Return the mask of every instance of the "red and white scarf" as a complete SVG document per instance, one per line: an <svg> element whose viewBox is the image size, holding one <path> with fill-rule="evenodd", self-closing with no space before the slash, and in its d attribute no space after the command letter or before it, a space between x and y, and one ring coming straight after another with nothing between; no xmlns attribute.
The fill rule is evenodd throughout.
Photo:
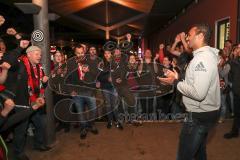
<svg viewBox="0 0 240 160"><path fill-rule="evenodd" d="M2 84L0 84L0 92L5 90L6 87ZM0 68L0 74L2 74L2 68Z"/></svg>
<svg viewBox="0 0 240 160"><path fill-rule="evenodd" d="M29 100L30 104L31 104L35 103L37 98L42 97L44 93L44 87L43 89L42 79L44 76L43 68L42 68L41 64L38 64L34 67L32 66L27 57L23 57L22 60L26 68L28 76L28 82Z"/></svg>

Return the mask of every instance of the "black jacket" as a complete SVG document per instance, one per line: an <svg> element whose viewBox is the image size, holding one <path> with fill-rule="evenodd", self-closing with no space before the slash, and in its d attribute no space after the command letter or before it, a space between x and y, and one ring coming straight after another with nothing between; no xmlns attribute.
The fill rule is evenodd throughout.
<svg viewBox="0 0 240 160"><path fill-rule="evenodd" d="M30 97L29 93L28 84L28 77L27 70L23 62L21 62L23 61L19 62L19 66L17 78L17 82L14 82L17 84L16 91L15 104L19 105L23 105L27 106L31 105L29 103L29 97ZM42 87L46 88L47 84L48 83L42 85L44 86Z"/></svg>
<svg viewBox="0 0 240 160"><path fill-rule="evenodd" d="M91 67L93 66L89 66L89 72L85 73L84 80L81 80L79 79L78 66L76 59L75 58L77 57L72 57L67 63L67 73L65 79L65 85L67 89L67 92L71 94L74 90L75 93L76 91L78 95L91 96L96 88L96 82L97 78L95 74L96 73L92 71L95 69ZM89 65L87 59L84 60L80 62L83 64L85 64Z"/></svg>
<svg viewBox="0 0 240 160"><path fill-rule="evenodd" d="M20 62L19 64L19 68L17 78L17 80L16 85L17 83L16 91L15 104L20 105L30 106L29 105L29 101L28 84L28 76L26 68L23 62Z"/></svg>
<svg viewBox="0 0 240 160"><path fill-rule="evenodd" d="M11 68L9 69L7 78L4 84L6 87L6 89L14 93L15 95L16 91L16 82L18 71L18 69L19 65L18 67L19 62L18 61L18 57L20 56L23 49L19 47L15 49L4 54L3 58L3 62L4 61L10 64L11 66Z"/></svg>
<svg viewBox="0 0 240 160"><path fill-rule="evenodd" d="M240 57L239 57L235 59L230 62L231 70L230 68L229 77L229 81L232 82L232 89L233 93L239 96L240 96Z"/></svg>
<svg viewBox="0 0 240 160"><path fill-rule="evenodd" d="M103 70L99 75L98 78L97 78L100 83L101 89L108 90L110 90L114 88L113 84L111 83L113 82L109 82L109 78L111 77L110 67L110 63L106 62L104 62L105 64Z"/></svg>

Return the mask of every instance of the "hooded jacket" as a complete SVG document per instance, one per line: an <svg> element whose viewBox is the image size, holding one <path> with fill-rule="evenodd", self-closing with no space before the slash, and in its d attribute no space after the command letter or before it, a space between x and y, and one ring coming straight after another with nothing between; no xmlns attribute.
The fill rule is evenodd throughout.
<svg viewBox="0 0 240 160"><path fill-rule="evenodd" d="M189 64L186 73L185 79L177 84L177 88L183 95L183 102L188 112L209 112L219 110L220 106L220 85L219 81L218 66L217 68L219 58L218 57L218 50L209 46L205 46L198 49L193 52L194 57Z"/></svg>

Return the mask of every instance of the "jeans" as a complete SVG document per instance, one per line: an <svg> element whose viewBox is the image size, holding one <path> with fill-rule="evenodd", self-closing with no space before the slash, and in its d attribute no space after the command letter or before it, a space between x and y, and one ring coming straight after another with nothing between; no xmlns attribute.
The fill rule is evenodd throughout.
<svg viewBox="0 0 240 160"><path fill-rule="evenodd" d="M230 100L230 108L232 113L234 113L234 96L232 91L231 90L229 94Z"/></svg>
<svg viewBox="0 0 240 160"><path fill-rule="evenodd" d="M234 117L232 129L232 132L237 133L239 133L240 123L240 96L235 94L234 95Z"/></svg>
<svg viewBox="0 0 240 160"><path fill-rule="evenodd" d="M216 122L210 122L208 123L204 122L199 122L199 120L193 117L183 123L183 126L180 135L179 147L178 149L177 160L193 160L195 157L195 160L205 160L207 159L206 146L208 133L213 126L214 126Z"/></svg>
<svg viewBox="0 0 240 160"><path fill-rule="evenodd" d="M153 110L157 110L153 107L155 107L154 104L154 98L150 97L152 98L145 97L143 98L140 99L140 100L142 111L142 113L151 114L155 111Z"/></svg>
<svg viewBox="0 0 240 160"><path fill-rule="evenodd" d="M221 107L220 118L224 119L226 115L226 111L227 107L226 97L227 95L221 92Z"/></svg>
<svg viewBox="0 0 240 160"><path fill-rule="evenodd" d="M88 127L92 127L93 123L93 122L96 118L96 99L94 97L90 97L74 96L73 99L76 109L78 115L79 113L79 118L81 129L81 130L86 128Z"/></svg>
<svg viewBox="0 0 240 160"><path fill-rule="evenodd" d="M125 116L125 120L130 122L134 120L137 120L140 115L141 111L140 101L137 97L137 95L135 95L135 99L136 103L134 106L130 106L127 104L122 100L123 107Z"/></svg>
<svg viewBox="0 0 240 160"><path fill-rule="evenodd" d="M26 141L26 135L29 122L30 119L31 121L32 121L34 126L35 126L34 145L35 148L42 147L40 146L45 145L45 131L46 125L44 122L45 115L40 111L36 111L29 119L25 120L18 124L17 125L14 130L14 134L13 145L14 151L16 155L22 154L24 151L24 149ZM22 109L16 109L16 111L19 110L19 111Z"/></svg>
<svg viewBox="0 0 240 160"><path fill-rule="evenodd" d="M118 122L118 102L117 104L118 99L118 95L115 89L113 88L114 89L105 90L103 93L105 100L106 104L107 116L109 124L114 118L116 122L117 120Z"/></svg>

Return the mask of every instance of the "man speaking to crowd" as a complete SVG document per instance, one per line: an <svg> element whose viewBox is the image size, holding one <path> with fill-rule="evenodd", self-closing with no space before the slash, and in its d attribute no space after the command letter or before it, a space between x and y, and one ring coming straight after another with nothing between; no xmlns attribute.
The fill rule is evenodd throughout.
<svg viewBox="0 0 240 160"><path fill-rule="evenodd" d="M208 25L203 24L193 25L188 34L187 39L189 47L193 49L193 58L189 64L185 74L185 78L181 77L175 72L168 71L168 78L162 80L165 82L174 83L183 96L183 102L185 106L189 116L186 118L181 131L180 136L177 160L191 160L195 158L198 159L205 160L207 159L206 150L206 146L207 136L209 132L217 122L219 113L218 112L220 105L220 87L218 71L217 65L218 63L218 50L210 47L209 45L210 35L210 29Z"/></svg>

